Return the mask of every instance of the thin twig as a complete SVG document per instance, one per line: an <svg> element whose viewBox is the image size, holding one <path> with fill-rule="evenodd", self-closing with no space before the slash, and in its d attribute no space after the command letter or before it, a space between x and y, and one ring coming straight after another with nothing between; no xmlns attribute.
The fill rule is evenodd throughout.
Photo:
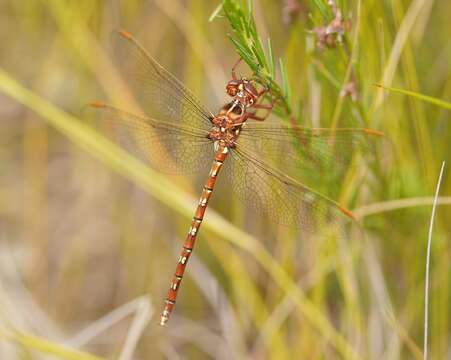
<svg viewBox="0 0 451 360"><path fill-rule="evenodd" d="M429 282L430 260L430 255L432 239L432 234L436 208L437 205L439 192L445 165L445 161L443 161L442 164L437 184L434 201L432 208L432 212L430 221L428 238L426 260L425 288L425 297L424 320L424 341L423 356L424 360L426 360L428 356L428 321L429 313L428 315L429 299Z"/></svg>

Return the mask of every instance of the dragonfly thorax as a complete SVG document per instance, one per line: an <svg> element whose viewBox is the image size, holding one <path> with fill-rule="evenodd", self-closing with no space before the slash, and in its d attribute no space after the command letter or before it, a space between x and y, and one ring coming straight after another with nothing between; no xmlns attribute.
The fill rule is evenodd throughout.
<svg viewBox="0 0 451 360"><path fill-rule="evenodd" d="M220 113L211 120L213 125L211 130L208 135L208 138L215 142L222 142L224 146L234 148L241 129L245 121L244 110L239 103L233 101L226 105L221 109Z"/></svg>

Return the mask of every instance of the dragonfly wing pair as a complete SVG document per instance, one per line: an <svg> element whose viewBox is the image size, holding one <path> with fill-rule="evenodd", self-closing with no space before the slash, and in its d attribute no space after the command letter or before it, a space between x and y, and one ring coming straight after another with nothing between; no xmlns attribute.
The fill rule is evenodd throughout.
<svg viewBox="0 0 451 360"><path fill-rule="evenodd" d="M243 129L235 147L231 151L231 159L227 159L225 169L236 194L254 209L269 216L273 222L313 229L312 219L316 216L321 221L329 221L338 215L353 216L334 201L315 191L310 185L298 180L304 174L327 175L327 169L347 164L349 150L364 143L370 132L364 129L343 129L339 130L292 128L276 125L271 126L259 123L248 123ZM213 116L183 84L154 60L135 39L123 31L120 38L127 43L127 62L120 67L126 80L142 105L146 116L140 116L100 103L93 103L97 107L106 110L104 120L112 124L126 149L139 155L160 171L172 174L194 173L210 164L214 155L213 143L207 137L212 125L211 120Z"/></svg>
<svg viewBox="0 0 451 360"><path fill-rule="evenodd" d="M118 48L121 51L117 55L118 66L132 93L138 101L147 115L160 121L164 121L195 128L202 129L208 132L211 127L211 121L213 114L204 106L201 103L193 93L188 89L173 75L165 69L144 49L140 43L127 32L121 31L115 37L118 43Z"/></svg>
<svg viewBox="0 0 451 360"><path fill-rule="evenodd" d="M252 106L245 93L243 83L239 83L236 94L230 94L233 98L231 110L239 106L241 111L235 114L224 107L216 118L212 115L182 83L155 61L133 37L125 32L120 32L121 38L128 46L124 63L120 68L131 87L132 92L142 107L138 112L146 115L133 114L100 102L91 103L94 107L104 110L103 119L112 125L118 134L120 143L161 171L174 174L193 173L211 163L211 167L172 278L160 324L165 325L172 313L183 276L194 246L219 171L223 166L231 182L234 192L249 206L268 216L274 222L299 227L304 232L312 233L326 222L338 223L340 219L353 218L352 214L336 202L314 190L311 186L300 181L307 174L312 173L321 177L327 175L331 167L343 169L348 162L346 148L353 150L371 131L355 129L339 130L312 129L245 123L241 129L235 127L253 114L249 111ZM213 144L212 139L216 139L217 143Z"/></svg>
<svg viewBox="0 0 451 360"><path fill-rule="evenodd" d="M111 125L113 132L112 137L125 149L140 159L146 161L154 168L164 173L173 175L194 174L209 167L215 152L212 143L207 137L208 132L201 129L187 126L174 122L158 121L150 117L137 115L131 113L100 102L94 102L92 106L105 110L101 119L103 123Z"/></svg>

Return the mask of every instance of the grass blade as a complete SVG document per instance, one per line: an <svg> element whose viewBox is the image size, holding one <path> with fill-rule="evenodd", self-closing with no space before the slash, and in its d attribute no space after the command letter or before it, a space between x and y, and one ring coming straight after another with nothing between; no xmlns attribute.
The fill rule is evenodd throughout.
<svg viewBox="0 0 451 360"><path fill-rule="evenodd" d="M412 97L416 99L424 101L443 108L446 109L451 110L451 103L443 100L426 95L416 92L399 88L389 87L379 84L374 84L378 87L392 92L398 93Z"/></svg>
<svg viewBox="0 0 451 360"><path fill-rule="evenodd" d="M428 322L429 316L429 284L430 262L430 258L432 239L432 235L436 209L438 201L439 193L445 166L445 161L443 161L437 183L433 206L430 221L428 237L426 259L425 282L425 291L424 314L424 339L423 356L424 360L428 359L428 330L429 326Z"/></svg>
<svg viewBox="0 0 451 360"><path fill-rule="evenodd" d="M291 96L289 83L288 76L285 66L282 59L280 57L279 59L279 63L282 79L282 83L283 95L285 98L288 104L292 103L291 102Z"/></svg>
<svg viewBox="0 0 451 360"><path fill-rule="evenodd" d="M10 334L2 334L7 340L13 341L28 349L32 349L47 355L56 356L60 359L71 360L102 360L103 358L92 355L85 352L78 351L48 340L35 336L27 334L21 333L12 333Z"/></svg>
<svg viewBox="0 0 451 360"><path fill-rule="evenodd" d="M220 3L214 10L207 21L212 22L215 18L219 17L219 14L223 8L223 3Z"/></svg>
<svg viewBox="0 0 451 360"><path fill-rule="evenodd" d="M268 68L272 78L276 77L275 76L275 68L273 51L272 46L271 40L268 36L267 42L268 52Z"/></svg>

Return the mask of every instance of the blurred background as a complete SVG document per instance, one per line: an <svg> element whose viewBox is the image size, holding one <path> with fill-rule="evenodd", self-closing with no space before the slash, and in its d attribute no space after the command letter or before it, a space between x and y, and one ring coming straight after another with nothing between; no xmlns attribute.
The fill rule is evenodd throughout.
<svg viewBox="0 0 451 360"><path fill-rule="evenodd" d="M318 359L323 358L422 359L426 246L432 204L441 162L448 161L441 189L441 205L437 208L431 253L429 341L430 359L451 358L450 272L450 153L451 135L449 110L377 88L376 83L408 89L446 100L451 100L451 51L450 2L444 0L340 1L345 46L336 34L326 35L340 15L324 1L254 0L255 19L262 39L271 38L275 57L284 59L293 95L292 104L303 126L329 127L333 124L374 128L387 134L363 160L345 175L333 196L356 213L362 228L350 230L345 238L308 237L248 215L240 202L230 197L226 183L214 194L172 318L165 329L158 325L163 302L199 193L196 179L145 173L150 187L137 186L124 169L107 160L101 161L92 149L78 147L46 120L12 98L0 93L0 358L46 359L62 345L106 358L139 359ZM93 124L94 115L85 106L94 99L113 100L121 97L127 85L120 81L110 35L119 28L130 31L158 61L182 80L213 112L226 100L224 89L237 55L227 35L232 30L223 16L208 22L219 1L193 0L68 1L0 0L0 67L27 89L85 124ZM61 350L60 357L67 357L70 350ZM174 201L164 190L170 188Z"/></svg>

